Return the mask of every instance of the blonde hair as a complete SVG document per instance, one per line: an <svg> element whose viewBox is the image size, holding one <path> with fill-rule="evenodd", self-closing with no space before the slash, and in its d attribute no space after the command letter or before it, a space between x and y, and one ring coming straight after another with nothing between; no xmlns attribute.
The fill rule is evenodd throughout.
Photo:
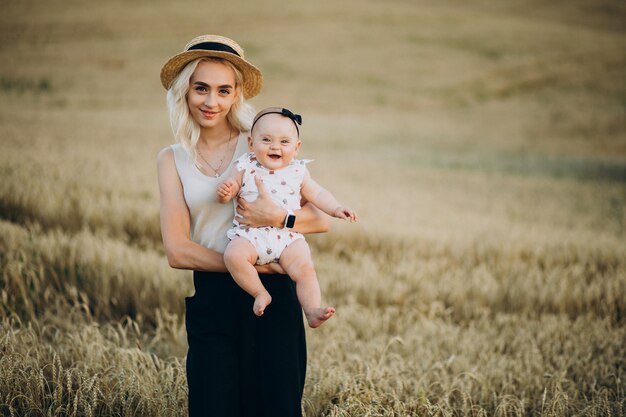
<svg viewBox="0 0 626 417"><path fill-rule="evenodd" d="M198 155L197 146L200 136L200 126L191 116L186 97L190 87L189 83L191 76L200 62L218 62L232 69L235 76L235 89L238 94L238 98L233 104L227 116L227 120L233 127L241 132L249 132L254 114L254 109L245 99L243 91L243 74L232 63L225 59L209 57L197 59L188 63L174 79L167 93L166 99L170 117L170 123L176 141L181 144L191 155L194 164L199 165L197 161Z"/></svg>

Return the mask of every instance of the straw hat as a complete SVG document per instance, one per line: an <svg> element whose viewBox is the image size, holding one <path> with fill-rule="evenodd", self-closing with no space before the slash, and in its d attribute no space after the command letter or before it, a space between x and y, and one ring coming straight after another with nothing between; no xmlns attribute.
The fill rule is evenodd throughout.
<svg viewBox="0 0 626 417"><path fill-rule="evenodd" d="M260 92L263 82L263 78L260 70L245 60L243 49L234 41L228 38L216 35L203 35L193 39L185 46L184 51L174 56L167 61L161 70L160 77L163 86L168 90L174 79L184 67L188 63L198 58L205 57L211 57L222 58L232 63L243 75L243 89L245 98L250 98L255 96Z"/></svg>

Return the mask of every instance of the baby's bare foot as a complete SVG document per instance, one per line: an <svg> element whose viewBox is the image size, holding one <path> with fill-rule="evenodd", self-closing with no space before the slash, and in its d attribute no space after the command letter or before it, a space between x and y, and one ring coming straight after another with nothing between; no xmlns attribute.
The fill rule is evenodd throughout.
<svg viewBox="0 0 626 417"><path fill-rule="evenodd" d="M316 308L311 310L307 312L305 310L305 315L307 319L308 323L311 328L316 328L323 324L327 320L335 313L335 309L331 307L327 307L325 308Z"/></svg>
<svg viewBox="0 0 626 417"><path fill-rule="evenodd" d="M262 316L266 307L271 303L272 299L271 295L266 291L264 291L256 295L253 307L254 314L258 316Z"/></svg>

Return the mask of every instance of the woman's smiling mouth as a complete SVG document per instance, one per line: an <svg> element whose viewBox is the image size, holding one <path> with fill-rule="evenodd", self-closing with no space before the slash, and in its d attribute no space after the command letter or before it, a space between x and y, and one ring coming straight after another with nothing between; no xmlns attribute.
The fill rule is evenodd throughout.
<svg viewBox="0 0 626 417"><path fill-rule="evenodd" d="M218 113L216 112L207 111L203 110L200 110L204 117L208 118L212 118Z"/></svg>

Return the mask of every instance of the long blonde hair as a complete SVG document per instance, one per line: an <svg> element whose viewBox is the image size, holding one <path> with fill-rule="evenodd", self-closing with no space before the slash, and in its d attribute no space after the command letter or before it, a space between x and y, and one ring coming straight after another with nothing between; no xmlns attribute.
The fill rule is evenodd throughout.
<svg viewBox="0 0 626 417"><path fill-rule="evenodd" d="M197 146L200 136L200 126L191 116L186 97L190 87L189 81L198 64L205 61L221 63L232 69L235 76L235 88L238 94L238 98L233 104L227 116L227 120L233 127L241 132L249 132L254 114L254 109L245 99L243 92L243 75L232 63L224 59L212 58L199 58L187 64L173 81L167 93L166 99L170 117L170 123L176 141L181 144L190 154L194 163L199 166Z"/></svg>

